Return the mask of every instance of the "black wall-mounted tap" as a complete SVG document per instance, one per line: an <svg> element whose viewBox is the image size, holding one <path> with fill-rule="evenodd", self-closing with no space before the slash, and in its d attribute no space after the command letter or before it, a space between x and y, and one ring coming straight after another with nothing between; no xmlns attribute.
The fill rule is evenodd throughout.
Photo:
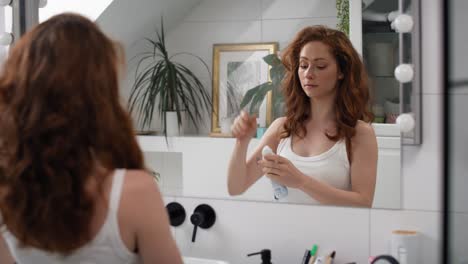
<svg viewBox="0 0 468 264"><path fill-rule="evenodd" d="M171 226L175 226L173 227L179 226L184 222L186 217L186 213L184 207L180 204L176 202L172 202L168 204L167 203L166 208L168 213Z"/></svg>
<svg viewBox="0 0 468 264"><path fill-rule="evenodd" d="M212 207L206 204L201 204L195 208L194 213L191 215L190 220L191 222L194 226L194 228L192 236L192 242L195 242L197 230L198 227L205 229L209 228L214 225L214 224L216 220L216 216L215 212Z"/></svg>

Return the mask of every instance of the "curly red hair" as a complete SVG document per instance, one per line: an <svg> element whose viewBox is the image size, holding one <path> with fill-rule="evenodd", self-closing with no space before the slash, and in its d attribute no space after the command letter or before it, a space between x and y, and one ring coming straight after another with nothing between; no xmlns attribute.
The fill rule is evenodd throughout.
<svg viewBox="0 0 468 264"><path fill-rule="evenodd" d="M12 49L0 75L0 209L4 224L23 246L31 246L51 252L67 254L91 240L90 225L94 211L95 200L86 187L92 177L96 176L100 186L110 171L116 168L142 169L144 165L141 151L136 141L130 117L119 101L118 74L121 56L119 47L103 34L95 24L82 16L71 14L61 14L41 23L21 38ZM97 166L105 168L106 173L98 173Z"/></svg>
<svg viewBox="0 0 468 264"><path fill-rule="evenodd" d="M331 140L336 141L345 138L349 157L351 152L351 139L355 134L355 127L359 119L370 123L373 119L373 115L370 109L370 97L368 83L368 77L362 61L349 39L343 32L323 26L309 26L298 32L293 40L285 50L282 55L282 60L286 70L285 76L283 80L282 92L285 98L286 108L286 119L281 137L287 137L294 135L303 138L306 134L305 122L310 116L310 100L303 90L301 86L298 74L299 60L299 55L302 48L308 43L312 41L320 41L328 46L337 63L339 71L343 74L343 79L339 80L337 90L335 102L336 108L336 135L325 134Z"/></svg>

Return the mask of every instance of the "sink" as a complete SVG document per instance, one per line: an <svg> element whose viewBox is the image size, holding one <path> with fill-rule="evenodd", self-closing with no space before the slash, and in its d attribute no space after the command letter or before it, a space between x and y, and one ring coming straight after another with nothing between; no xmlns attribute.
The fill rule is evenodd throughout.
<svg viewBox="0 0 468 264"><path fill-rule="evenodd" d="M184 264L230 264L227 262L219 260L207 259L191 257L183 257L183 260Z"/></svg>

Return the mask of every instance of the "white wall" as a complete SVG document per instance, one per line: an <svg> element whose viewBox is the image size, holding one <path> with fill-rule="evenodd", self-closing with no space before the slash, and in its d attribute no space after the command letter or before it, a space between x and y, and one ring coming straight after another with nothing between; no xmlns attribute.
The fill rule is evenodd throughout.
<svg viewBox="0 0 468 264"><path fill-rule="evenodd" d="M450 170L450 208L451 212L450 217L451 230L450 231L451 255L453 263L468 263L468 253L467 249L468 239L468 196L466 190L468 183L468 166L466 160L468 156L467 148L468 142L468 124L466 121L466 113L468 113L468 86L466 82L468 79L467 66L468 68L468 53L466 49L466 45L468 38L466 27L468 20L467 14L468 10L468 1L462 0L451 0L449 13L450 25L450 45L448 48L450 52L450 66L449 81L454 82L466 81L463 86L458 86L449 90L449 99L450 113L449 124L451 142L449 146L450 161L449 166Z"/></svg>
<svg viewBox="0 0 468 264"><path fill-rule="evenodd" d="M199 230L196 243L190 243L190 238L193 227L188 220L181 226L173 229L179 246L184 255L228 260L232 263L260 263L258 258L247 258L245 254L266 248L273 249L273 263L299 263L305 248L309 248L316 242L320 247L319 254L325 254L333 250L337 251L337 263L344 263L354 261L358 263L367 263L368 256L387 253L391 229L413 229L422 233L422 263L439 263L441 230L442 136L442 108L441 11L441 0L422 1L422 68L423 142L421 146L404 146L402 156L402 191L403 210L362 209L303 205L289 205L269 203L192 198L166 197L183 203L189 216L198 204L205 203L212 205L218 214L218 221L211 230ZM252 41L270 41L271 32L283 32L286 39L303 24L316 22L312 10L307 10L316 1L299 1L301 5L284 0L261 2L262 6L267 8L268 20L250 22L252 31L246 31ZM233 33L243 29L245 21L219 21L219 18L209 18L218 23L233 23ZM194 41L202 43L207 36L190 32L195 28L187 23L185 33L194 35ZM203 24L208 34L219 34L212 22L198 22ZM240 14L256 17L253 13L258 7L252 5ZM279 28L279 22L283 19L291 23L292 28ZM229 32L224 32L219 41L232 42ZM304 19L304 14L311 16Z"/></svg>

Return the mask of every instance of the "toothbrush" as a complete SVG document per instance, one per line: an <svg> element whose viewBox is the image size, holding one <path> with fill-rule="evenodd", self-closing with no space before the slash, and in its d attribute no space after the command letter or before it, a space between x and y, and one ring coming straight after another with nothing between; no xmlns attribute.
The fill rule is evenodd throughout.
<svg viewBox="0 0 468 264"><path fill-rule="evenodd" d="M274 199L277 200L284 198L288 195L288 191L287 187L276 182L272 180L271 181L273 187L274 195ZM271 148L267 145L266 144L262 150L262 155L263 157L268 154L274 154L274 153Z"/></svg>

